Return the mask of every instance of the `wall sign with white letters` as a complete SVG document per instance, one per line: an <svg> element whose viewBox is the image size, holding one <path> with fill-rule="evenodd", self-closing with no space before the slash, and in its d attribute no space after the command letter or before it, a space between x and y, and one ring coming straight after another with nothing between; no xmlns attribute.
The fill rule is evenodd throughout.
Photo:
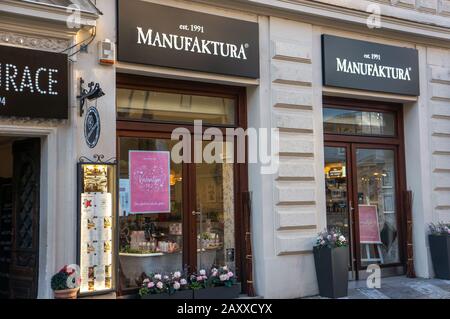
<svg viewBox="0 0 450 319"><path fill-rule="evenodd" d="M63 54L40 51L6 46L0 46L0 116L11 116L37 118L45 118L68 119L68 60L67 55Z"/></svg>
<svg viewBox="0 0 450 319"><path fill-rule="evenodd" d="M329 35L322 35L323 85L330 86L399 94L415 96L420 95L419 84L418 51L414 49L393 46L338 37Z"/></svg>
<svg viewBox="0 0 450 319"><path fill-rule="evenodd" d="M151 3L139 0L118 0L118 60L123 62L136 63L177 68L221 74L254 78L259 78L259 28L257 23L228 18Z"/></svg>

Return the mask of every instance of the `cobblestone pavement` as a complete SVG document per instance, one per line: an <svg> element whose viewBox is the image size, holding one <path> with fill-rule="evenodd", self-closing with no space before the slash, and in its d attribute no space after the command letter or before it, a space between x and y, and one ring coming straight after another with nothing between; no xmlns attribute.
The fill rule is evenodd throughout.
<svg viewBox="0 0 450 319"><path fill-rule="evenodd" d="M404 277L381 278L381 289L368 289L365 281L349 282L349 296L341 299L450 299L450 280L428 279L422 279L420 278L412 279ZM306 298L307 299L327 299L318 296Z"/></svg>

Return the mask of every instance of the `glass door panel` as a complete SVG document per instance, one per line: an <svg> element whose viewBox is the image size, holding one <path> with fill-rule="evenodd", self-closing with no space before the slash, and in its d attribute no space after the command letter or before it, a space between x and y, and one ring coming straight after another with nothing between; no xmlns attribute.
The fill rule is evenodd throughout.
<svg viewBox="0 0 450 319"><path fill-rule="evenodd" d="M347 169L346 148L342 147L325 147L325 172L326 190L327 224L329 229L334 228L339 228L347 238L349 238L350 232L350 224L348 210L348 196L347 191L348 187L347 174Z"/></svg>
<svg viewBox="0 0 450 319"><path fill-rule="evenodd" d="M351 209L349 206L350 201L349 196L349 164L347 158L348 154L346 146L339 147L326 146L325 149L325 167L326 199L327 227L329 230L338 228L349 241L351 244L352 236L352 221L350 217L349 210ZM352 270L353 264L350 260L354 259L350 253L349 270ZM352 251L351 246L349 251Z"/></svg>
<svg viewBox="0 0 450 319"><path fill-rule="evenodd" d="M356 148L356 165L359 230L360 253L361 259L361 266L365 267L371 264L394 264L400 262L398 230L397 224L396 193L396 177L395 162L396 158L394 149L374 149Z"/></svg>
<svg viewBox="0 0 450 319"><path fill-rule="evenodd" d="M156 211L140 213L131 213L130 180L130 151L150 151L150 156L156 152L166 152L171 150L176 141L164 139L126 137L119 137L120 151L120 215L119 219L120 233L119 255L121 275L121 285L124 289L137 287L142 273L168 273L184 269L183 256L183 220L183 165L170 162L170 212L160 212ZM148 183L156 179L161 172L161 167L151 166L146 166L142 173Z"/></svg>
<svg viewBox="0 0 450 319"><path fill-rule="evenodd" d="M195 170L196 174L196 197L197 211L193 213L196 214L197 246L197 269L209 269L213 266L227 266L231 269L235 269L235 214L234 181L234 164L228 163L224 160L224 163L206 163L196 164ZM224 144L220 143L220 148L224 151Z"/></svg>

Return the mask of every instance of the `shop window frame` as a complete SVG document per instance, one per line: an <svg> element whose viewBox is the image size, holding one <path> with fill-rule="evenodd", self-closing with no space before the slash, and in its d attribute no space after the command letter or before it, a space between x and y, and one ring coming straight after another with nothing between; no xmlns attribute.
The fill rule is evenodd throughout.
<svg viewBox="0 0 450 319"><path fill-rule="evenodd" d="M159 78L119 73L117 77L117 89L132 89L181 94L229 98L235 100L235 124L215 124L203 123L203 134L207 128L219 128L226 137L226 128L240 128L247 129L247 112L246 87L231 86L207 83ZM237 274L242 284L243 293L247 293L247 278L252 269L248 269L245 259L246 253L246 234L249 230L244 229L244 223L246 219L243 200L243 193L248 192L248 167L247 163L234 163L234 187L235 209L235 257ZM116 142L117 154L120 154L120 137L170 138L170 133L176 128L182 127L188 129L190 133L194 134L194 124L187 122L174 122L151 120L141 120L121 118L116 117ZM129 288L121 290L120 276L117 278L117 291L118 295L125 298L138 292L137 288ZM195 169L190 169L188 174L184 168L188 164L183 164L183 178L189 181L189 185L195 185ZM193 204L191 198L183 203L188 212L196 209ZM187 231L191 232L192 227L196 227L192 220L183 222L191 223ZM182 245L192 245L196 238L191 238L189 242ZM191 264L195 256L190 256ZM235 156L237 149L237 143L235 143ZM193 255L192 250L188 253ZM119 178L119 172L116 177Z"/></svg>
<svg viewBox="0 0 450 319"><path fill-rule="evenodd" d="M397 187L396 191L397 197L396 202L396 206L398 210L397 219L399 242L399 252L400 262L398 263L380 265L380 269L399 267L403 267L406 274L407 230L407 218L404 205L404 193L406 190L406 167L404 133L403 114L403 105L399 103L354 99L328 96L323 96L323 108L329 108L371 112L393 113L395 117L395 133L393 136L371 135L357 135L330 133L324 133L324 146L338 147L349 147L348 152L354 148L365 148L370 149L379 148L394 149L396 154L395 164L397 171L396 178L395 176ZM359 247L353 247L354 253L356 257L357 269L363 271L368 267L362 267ZM352 164L351 171L352 176L356 174L356 160L352 152L346 155ZM348 191L355 197L356 190L351 186ZM359 236L359 231L354 227L353 232L354 236ZM353 185L353 180L352 182L349 176L349 183Z"/></svg>
<svg viewBox="0 0 450 319"><path fill-rule="evenodd" d="M394 135L379 135L357 134L324 133L325 139L336 142L358 142L362 139L368 143L377 143L401 145L403 142L403 119L402 104L374 101L358 100L354 99L333 97L323 96L323 108L348 110L353 111L388 113L393 114L395 118L394 123L395 126L394 131Z"/></svg>
<svg viewBox="0 0 450 319"><path fill-rule="evenodd" d="M118 74L117 79L117 89L125 89L146 91L189 95L196 96L202 96L231 99L236 101L234 112L234 123L226 124L207 123L203 122L203 127L233 128L242 127L242 123L246 123L246 118L245 109L241 105L245 105L241 99L243 92L241 87L224 86L215 84L207 84L177 80L171 80L124 74ZM143 120L123 117L118 117L118 110L116 105L116 113L117 121L122 123L131 122L138 124L140 126L144 124L151 124L156 125L155 129L162 125L164 126L171 125L178 127L182 126L187 128L195 126L192 122L157 120L151 120L147 119Z"/></svg>

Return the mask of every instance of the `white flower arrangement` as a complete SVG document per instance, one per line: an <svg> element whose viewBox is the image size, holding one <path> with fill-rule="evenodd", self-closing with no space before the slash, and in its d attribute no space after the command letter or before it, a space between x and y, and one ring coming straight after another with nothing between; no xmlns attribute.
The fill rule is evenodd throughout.
<svg viewBox="0 0 450 319"><path fill-rule="evenodd" d="M445 236L450 236L450 224L445 224L444 222L440 222L437 224L431 223L429 226L430 234L434 235Z"/></svg>
<svg viewBox="0 0 450 319"><path fill-rule="evenodd" d="M143 279L139 293L142 296L165 293L172 294L182 290L192 289L193 290L203 289L211 287L222 286L230 287L236 284L237 279L235 274L226 266L216 268L214 267L210 270L208 278L208 272L204 269L199 270L198 273L192 274L188 276L179 271L176 271L169 275L157 273L153 274L153 273Z"/></svg>
<svg viewBox="0 0 450 319"><path fill-rule="evenodd" d="M231 272L227 266L223 266L223 267L216 268L212 268L211 271L211 277L210 281L212 286L225 286L230 287L236 284L236 279L235 275L232 271Z"/></svg>
<svg viewBox="0 0 450 319"><path fill-rule="evenodd" d="M342 233L340 229L336 228L328 230L325 230L317 235L316 244L315 246L320 248L325 247L331 248L340 247L344 247L348 245L347 239L346 238Z"/></svg>

